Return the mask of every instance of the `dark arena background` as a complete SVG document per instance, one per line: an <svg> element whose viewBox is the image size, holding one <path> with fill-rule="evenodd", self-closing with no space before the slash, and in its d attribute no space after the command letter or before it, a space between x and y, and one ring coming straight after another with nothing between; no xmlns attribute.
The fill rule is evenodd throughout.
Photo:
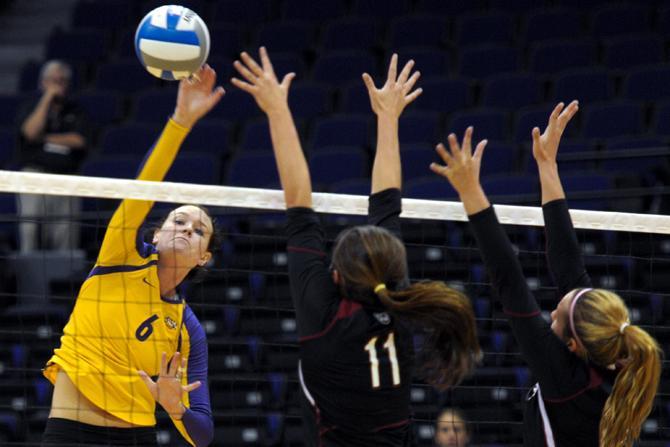
<svg viewBox="0 0 670 447"><path fill-rule="evenodd" d="M402 63L414 58L424 93L401 116L400 133L405 198L457 201L455 191L428 170L435 144L473 124L476 137L489 139L481 178L494 203L538 207L540 202L536 167L530 149L532 126L543 126L557 101L580 100L580 111L567 128L558 157L571 209L618 212L628 226L618 226L601 213L587 214L577 234L595 285L617 291L630 307L632 323L646 328L670 354L670 228L664 219L670 208L670 2L583 0L183 0L174 2L196 11L208 25L211 37L210 63L227 92L219 105L193 129L166 180L183 183L261 188L238 206L211 206L225 233L205 282L186 284L185 296L208 334L209 377L216 446L304 446L299 405L297 332L288 284L282 212L263 203L279 186L266 119L250 97L230 84L235 59L243 49L256 56L259 45L266 45L279 76L292 70L298 74L288 97L310 165L315 191L367 196L375 134L374 117L360 73L368 72L379 82L394 51ZM20 170L18 119L24 103L35 95L40 68L46 60L63 59L73 67L71 90L88 116L89 149L78 166L78 175L130 179L175 106L176 85L150 76L135 57L133 39L136 26L148 11L167 2L118 0L0 0L0 174ZM19 245L18 195L0 182L0 446L39 445L51 403L52 386L40 372L58 343L80 286L94 263L107 222L118 200L89 197L81 199L81 211L37 220L64 218L77 228L80 246L69 251L44 249L22 252ZM427 219L429 212L402 221L412 279L441 279L471 296L485 358L473 377L444 393L416 380L411 394L417 444L434 446L434 421L441 407L462 408L472 431L471 446L521 446L522 413L527 391L534 383L498 305L492 298L483 265L471 233L464 222ZM543 228L529 225L520 214L505 222L531 287L547 316L559 298L546 267ZM643 426L639 447L670 447L670 368L666 359L654 410ZM322 214L331 241L344 227L364 221L346 206ZM164 412L158 409L158 445L186 446ZM150 216L157 222L173 204L159 203ZM178 201L168 195L155 197L160 202Z"/></svg>

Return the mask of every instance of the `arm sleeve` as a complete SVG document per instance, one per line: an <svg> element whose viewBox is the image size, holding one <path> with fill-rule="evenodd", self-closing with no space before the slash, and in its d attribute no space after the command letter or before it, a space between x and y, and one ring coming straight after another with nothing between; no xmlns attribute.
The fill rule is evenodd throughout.
<svg viewBox="0 0 670 447"><path fill-rule="evenodd" d="M207 342L205 332L190 308L185 307L185 324L190 343L185 384L200 381L202 386L183 396L183 403L186 409L181 421L174 421L177 428L195 447L203 447L209 445L213 439L214 430L208 385L208 357Z"/></svg>
<svg viewBox="0 0 670 447"><path fill-rule="evenodd" d="M126 199L122 201L110 221L98 256L97 265L102 266L107 266L123 264L134 264L143 262L143 257L137 251L137 232L153 205L152 201L146 201ZM173 162L184 139L188 133L188 129L181 126L170 119L156 143L148 153L137 177L138 180L153 181L162 181Z"/></svg>
<svg viewBox="0 0 670 447"><path fill-rule="evenodd" d="M522 354L534 375L541 383L543 392L548 398L568 395L584 384L576 383L572 379L577 357L571 354L564 343L553 332L550 326L542 317L537 302L529 290L518 259L506 234L497 219L492 206L469 217L473 231L490 278L493 295L501 301L504 313L507 317Z"/></svg>
<svg viewBox="0 0 670 447"><path fill-rule="evenodd" d="M566 200L560 199L549 202L543 206L543 212L545 224L545 230L547 245L546 250L549 267L561 297L571 290L583 287L591 287L592 282L585 268L580 249L569 212Z"/></svg>
<svg viewBox="0 0 670 447"><path fill-rule="evenodd" d="M390 188L371 195L369 197L368 220L368 224L382 227L390 231L398 237L401 237L400 215L401 211L401 193L399 189L395 188Z"/></svg>
<svg viewBox="0 0 670 447"><path fill-rule="evenodd" d="M324 235L319 219L315 212L311 208L295 207L287 210L288 221L286 226L287 238L288 265L291 293L295 308L299 335L302 337L315 334L325 328L336 310L338 303L338 291L331 277L327 256L325 252Z"/></svg>

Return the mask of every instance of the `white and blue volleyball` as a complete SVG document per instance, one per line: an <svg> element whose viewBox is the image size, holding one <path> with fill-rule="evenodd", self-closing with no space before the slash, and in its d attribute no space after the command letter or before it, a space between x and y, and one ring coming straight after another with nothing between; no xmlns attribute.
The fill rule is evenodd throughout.
<svg viewBox="0 0 670 447"><path fill-rule="evenodd" d="M150 74L165 80L177 80L188 77L195 72L207 61L210 45L210 36L206 24L196 13L185 7L174 5L165 5L157 8L148 13L139 24L135 36L135 48L137 56Z"/></svg>

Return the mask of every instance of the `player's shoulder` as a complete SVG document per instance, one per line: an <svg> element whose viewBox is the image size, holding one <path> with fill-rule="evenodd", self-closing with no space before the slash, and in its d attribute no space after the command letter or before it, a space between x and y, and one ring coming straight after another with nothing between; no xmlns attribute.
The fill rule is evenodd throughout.
<svg viewBox="0 0 670 447"><path fill-rule="evenodd" d="M196 315L187 303L184 307L183 319L185 328L186 328L191 339L199 338L206 339L206 333L200 321Z"/></svg>

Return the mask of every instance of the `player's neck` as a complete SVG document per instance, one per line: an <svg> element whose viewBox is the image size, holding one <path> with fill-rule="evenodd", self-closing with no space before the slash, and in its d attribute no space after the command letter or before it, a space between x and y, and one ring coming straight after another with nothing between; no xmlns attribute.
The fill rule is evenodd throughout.
<svg viewBox="0 0 670 447"><path fill-rule="evenodd" d="M191 269L189 268L170 265L162 265L159 259L159 263L157 271L160 285L160 294L164 297L170 297L176 295L176 288L187 276Z"/></svg>

